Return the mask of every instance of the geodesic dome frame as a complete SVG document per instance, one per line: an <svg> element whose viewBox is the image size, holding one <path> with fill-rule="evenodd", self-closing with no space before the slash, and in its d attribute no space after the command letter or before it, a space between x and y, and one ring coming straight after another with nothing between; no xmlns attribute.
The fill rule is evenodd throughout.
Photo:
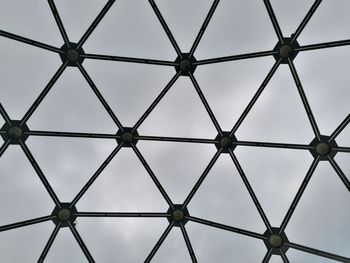
<svg viewBox="0 0 350 263"><path fill-rule="evenodd" d="M54 209L50 215L6 225L0 226L0 232L52 220L55 226L37 262L43 262L60 229L68 226L89 262L95 262L92 256L75 226L75 220L81 217L155 217L168 218L169 224L144 262L150 262L173 227L180 228L192 261L197 262L196 255L186 230L186 223L190 221L231 232L259 239L266 245L267 252L261 262L268 262L273 254L280 255L284 263L289 261L285 252L290 248L342 262L350 262L349 258L312 248L290 241L284 232L319 162L324 161L329 162L346 188L350 191L350 182L333 157L339 152L350 152L350 148L337 145L336 138L350 122L350 113L330 135L321 134L301 82L293 60L299 53L304 51L350 45L350 40L337 41L307 45L299 45L297 39L323 0L316 0L293 34L289 36L283 35L269 0L263 0L279 42L271 50L202 60L196 60L194 53L220 1L214 0L189 52L182 52L154 0L148 1L177 54L176 61L171 61L84 53L83 45L115 2L115 0L109 0L77 43L70 42L64 26L53 0L47 0L64 42L63 47L56 47L0 30L1 36L57 53L61 58L62 64L20 121L13 119L7 113L5 108L0 104L0 111L5 122L0 131L4 142L0 149L0 157L13 143L20 146L45 187L55 205ZM314 159L280 226L272 226L268 219L235 154L236 146L246 146L296 149L310 152ZM308 144L276 143L238 140L235 134L281 64L287 64L314 133L314 139ZM105 60L157 65L175 68L176 73L132 128L123 126L85 69L83 64L86 59ZM104 134L56 131L58 132L32 130L27 126L27 122L67 67L77 67L103 106L119 129L115 134ZM76 207L77 203L123 146L132 149L169 206L168 211L150 212L141 211L135 212L90 212L78 211ZM117 141L117 146L76 195L72 201L67 203L60 200L26 144L26 139L31 136L75 137L82 138L103 138ZM194 75L196 68L208 64L262 57L273 56L276 61L250 101L231 130L222 130ZM267 229L264 233L258 233L192 216L187 207L221 154L228 154L239 173L250 196ZM210 144L218 149L183 203L177 204L173 202L137 147L137 142L144 140ZM158 136L144 136L137 131L140 126L181 76L189 78L217 131L217 137L204 139Z"/></svg>

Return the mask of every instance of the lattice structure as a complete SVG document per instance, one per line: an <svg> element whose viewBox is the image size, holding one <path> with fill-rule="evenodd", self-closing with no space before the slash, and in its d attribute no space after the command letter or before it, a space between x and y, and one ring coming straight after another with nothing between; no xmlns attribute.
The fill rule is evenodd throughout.
<svg viewBox="0 0 350 263"><path fill-rule="evenodd" d="M350 45L350 40L346 40L300 46L297 39L323 0L316 0L293 34L289 36L283 35L269 0L263 0L279 42L271 50L202 60L197 60L193 55L220 1L214 0L189 52L185 53L181 50L154 0L148 1L177 54L176 61L167 61L148 59L90 54L84 52L83 45L115 2L115 0L109 0L77 43L70 42L53 0L47 0L64 42L63 47L56 47L0 30L1 36L54 52L62 58L62 64L20 121L12 119L0 103L0 111L5 123L0 131L4 142L0 149L0 156L13 144L19 144L56 206L50 215L7 225L0 226L0 232L52 220L55 227L37 262L43 262L60 229L66 226L70 229L89 262L95 262L92 255L75 227L75 221L81 217L154 217L167 218L169 224L145 260L145 262L150 262L173 227L180 227L192 261L197 262L196 255L186 230L186 223L190 221L261 240L266 246L266 254L261 262L268 262L273 254L279 254L284 262L289 262L286 252L291 248L341 262L350 262L349 258L305 246L295 243L286 236L285 230L319 162L325 161L330 163L347 189L350 190L350 182L333 158L339 152L350 152L350 148L338 145L336 141L337 137L350 121L350 113L330 135L321 134L309 104L293 60L299 53L309 50L328 48ZM314 159L287 212L280 226L272 226L250 184L235 154L235 146L285 148L309 151ZM314 133L314 139L307 145L300 144L241 141L236 138L235 134L281 64L288 65ZM86 59L106 60L159 65L175 68L176 73L132 128L123 126L102 95L83 65ZM37 131L31 130L26 124L32 115L67 67L77 67L90 86L96 96L119 129L115 134L98 134L94 133ZM75 206L123 146L132 148L170 208L166 211L152 212L92 212L78 211ZM76 195L72 201L67 203L60 200L26 144L26 139L30 136L51 136L112 139L117 141L117 146ZM206 64L262 57L273 56L276 61L238 120L229 131L222 130L206 99L194 75L196 68ZM265 233L258 233L192 216L188 206L218 158L222 154L228 154L237 169L252 200L266 227ZM212 144L217 151L182 204L174 203L165 190L137 147L137 142L143 140ZM174 84L181 77L190 79L197 93L217 131L217 137L204 139L152 136L145 136L138 133L138 129Z"/></svg>

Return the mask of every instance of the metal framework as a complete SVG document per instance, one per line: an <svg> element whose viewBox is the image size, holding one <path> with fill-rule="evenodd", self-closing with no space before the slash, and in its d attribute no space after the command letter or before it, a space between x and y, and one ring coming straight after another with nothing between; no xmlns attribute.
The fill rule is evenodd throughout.
<svg viewBox="0 0 350 263"><path fill-rule="evenodd" d="M269 0L263 0L278 40L275 47L267 51L220 57L202 60L195 60L194 53L220 1L214 0L189 52L185 53L181 50L154 0L148 1L178 56L175 61L166 61L140 58L90 54L84 52L83 45L115 2L115 0L109 0L77 43L70 42L53 0L47 0L65 44L61 47L56 47L1 30L0 36L8 38L57 53L62 59L61 65L37 98L29 108L21 120L12 120L0 103L0 112L5 122L0 132L4 142L0 148L0 157L12 143L19 145L27 157L56 206L52 213L46 216L0 226L0 232L52 220L55 226L37 262L43 262L61 227L68 227L71 231L89 262L95 262L88 248L79 234L73 222L80 217L159 217L168 219L169 224L145 260L145 262L150 262L173 227L180 228L192 261L197 262L196 255L186 230L186 222L190 221L258 239L266 245L267 251L261 262L268 262L273 254L279 254L284 262L289 262L285 251L291 248L341 262L350 262L349 258L301 245L290 241L284 232L319 162L327 161L331 164L346 188L350 191L350 183L333 157L339 152L350 152L350 147L339 146L336 142L337 137L350 121L350 113L330 135L321 135L293 61L299 52L350 45L350 39L307 45L299 45L297 39L323 0L316 0L307 13L294 33L289 37L284 36ZM301 184L280 226L272 226L253 190L234 152L236 145L247 146L305 150L311 153L314 159ZM272 77L282 63L288 65L315 136L309 145L298 144L249 141L236 140L235 133L259 98ZM175 67L176 73L133 127L124 127L106 101L83 66L84 59L106 60L159 65ZM75 206L89 188L122 147L131 147L169 206L168 211L152 212L94 212L78 211ZM26 124L32 115L64 71L69 66L78 68L103 106L119 129L115 134L104 134L75 132L30 130ZM118 141L116 147L76 195L70 203L61 202L24 141L31 136L76 137L87 138L104 138ZM276 61L239 118L230 131L223 131L211 109L194 75L196 67L207 64L261 57L273 56ZM187 206L221 154L229 154L249 194L266 227L265 233L259 233L191 216ZM139 150L136 143L141 140L163 141L212 144L217 150L209 163L182 204L174 204ZM170 89L180 76L189 77L197 93L217 131L217 136L213 139L205 139L170 137L140 135L137 130Z"/></svg>

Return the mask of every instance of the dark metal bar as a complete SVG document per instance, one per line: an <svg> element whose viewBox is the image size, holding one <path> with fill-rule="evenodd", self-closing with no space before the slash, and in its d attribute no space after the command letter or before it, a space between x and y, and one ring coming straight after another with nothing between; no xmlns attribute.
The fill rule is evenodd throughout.
<svg viewBox="0 0 350 263"><path fill-rule="evenodd" d="M193 65L203 65L217 63L233 61L260 57L271 56L278 53L279 52L275 51L271 50L272 51L265 51L250 53L234 55L221 57L214 58L201 60L198 61L193 63Z"/></svg>
<svg viewBox="0 0 350 263"><path fill-rule="evenodd" d="M333 132L330 137L329 140L330 141L334 140L343 130L348 124L350 121L350 114L347 115L347 116Z"/></svg>
<svg viewBox="0 0 350 263"><path fill-rule="evenodd" d="M297 72L293 62L288 58L288 64L290 68L292 74L300 96L301 98L309 120L313 130L316 137L320 140L320 132L317 124L313 114L310 106L303 88L301 83Z"/></svg>
<svg viewBox="0 0 350 263"><path fill-rule="evenodd" d="M133 128L132 131L133 132L139 127L152 111L158 104L160 101L165 95L173 85L178 78L180 76L181 72L179 72L175 74L175 75L169 82L157 97L145 112L136 123Z"/></svg>
<svg viewBox="0 0 350 263"><path fill-rule="evenodd" d="M285 252L282 251L282 249L279 249L281 257L284 263L289 263L290 262Z"/></svg>
<svg viewBox="0 0 350 263"><path fill-rule="evenodd" d="M316 0L309 10L308 12L295 32L292 36L292 38L291 43L292 43L296 40L303 30L307 24L310 20L312 16L322 1L323 0Z"/></svg>
<svg viewBox="0 0 350 263"><path fill-rule="evenodd" d="M295 48L295 51L306 51L320 49L326 48L339 47L343 46L350 45L350 39L346 39L348 40L343 40L328 42L313 44L309 45L305 45L298 48Z"/></svg>
<svg viewBox="0 0 350 263"><path fill-rule="evenodd" d="M24 133L31 136L44 136L63 137L82 138L92 138L111 139L115 139L121 137L114 134L110 134L90 133L70 132L46 131L40 131L31 130Z"/></svg>
<svg viewBox="0 0 350 263"><path fill-rule="evenodd" d="M269 0L264 0L264 3L267 10L273 26L277 36L280 42L283 43L283 35L279 25L276 17L274 13L273 9Z"/></svg>
<svg viewBox="0 0 350 263"><path fill-rule="evenodd" d="M304 192L319 162L320 156L317 156L319 157L315 158L310 167L297 193L284 218L282 223L281 224L279 234L281 234L285 229L294 212L294 211Z"/></svg>
<svg viewBox="0 0 350 263"><path fill-rule="evenodd" d="M130 57L113 56L109 55L93 54L82 54L81 57L91 59L101 60L114 61L137 63L154 65L171 66L175 66L179 64L171 61L167 61L151 59L138 58Z"/></svg>
<svg viewBox="0 0 350 263"><path fill-rule="evenodd" d="M177 142L190 143L194 143L213 144L217 143L219 142L213 139L209 139L191 138L187 138L173 137L155 136L145 136L141 135L143 136L135 136L134 138L137 140L143 140L154 141L163 142L161 141L168 142Z"/></svg>
<svg viewBox="0 0 350 263"><path fill-rule="evenodd" d="M9 116L5 110L2 104L0 102L0 113L3 118L5 121L5 122L10 124L11 122L11 120Z"/></svg>
<svg viewBox="0 0 350 263"><path fill-rule="evenodd" d="M76 196L71 203L71 206L69 207L73 207L79 200L83 195L89 188L92 184L98 177L104 169L110 162L119 151L122 147L123 145L122 143L118 145L107 158L101 165L89 180L83 187Z"/></svg>
<svg viewBox="0 0 350 263"><path fill-rule="evenodd" d="M193 263L197 263L198 262L195 255L193 248L188 235L185 227L181 221L180 224L181 231L183 235L187 248Z"/></svg>
<svg viewBox="0 0 350 263"><path fill-rule="evenodd" d="M79 245L87 259L90 263L94 263L95 262L93 258L85 244L78 232L74 226L70 221L68 221L68 225L72 233Z"/></svg>
<svg viewBox="0 0 350 263"><path fill-rule="evenodd" d="M180 58L183 58L182 53L174 37L166 23L154 0L149 0L149 2L155 13L164 30L168 37L175 50L177 54Z"/></svg>
<svg viewBox="0 0 350 263"><path fill-rule="evenodd" d="M48 0L48 3L55 19L60 32L63 39L66 45L69 47L69 39L64 26L57 9L55 5L54 0Z"/></svg>
<svg viewBox="0 0 350 263"><path fill-rule="evenodd" d="M269 262L272 255L272 250L274 249L270 248L266 253L262 261L262 263L268 263Z"/></svg>
<svg viewBox="0 0 350 263"><path fill-rule="evenodd" d="M56 194L46 178L44 174L41 170L39 166L33 156L26 144L20 140L19 141L20 145L28 159L31 164L36 172L47 191L54 202L56 206L61 207L60 202Z"/></svg>
<svg viewBox="0 0 350 263"><path fill-rule="evenodd" d="M68 61L61 65L54 75L50 80L44 89L40 94L38 98L37 98L28 110L23 117L21 121L21 125L23 125L30 117L34 112L39 105L49 92L57 80L61 75L67 66L68 62Z"/></svg>
<svg viewBox="0 0 350 263"><path fill-rule="evenodd" d="M161 245L168 235L172 228L174 224L174 222L173 222L169 224L157 242L148 256L145 261L145 263L149 263L152 259L158 250Z"/></svg>
<svg viewBox="0 0 350 263"><path fill-rule="evenodd" d="M336 147L332 148L334 151L341 152L350 152L350 147Z"/></svg>
<svg viewBox="0 0 350 263"><path fill-rule="evenodd" d="M221 153L222 149L221 149L217 151L209 163L200 177L185 200L183 204L182 208L185 208L189 203L193 197L196 192L199 188L205 179L211 169L219 157Z"/></svg>
<svg viewBox="0 0 350 263"><path fill-rule="evenodd" d="M131 144L132 148L142 164L147 171L151 178L162 195L163 197L171 208L174 208L174 204L172 202L170 198L153 172L149 166L139 150L138 149L134 144Z"/></svg>
<svg viewBox="0 0 350 263"><path fill-rule="evenodd" d="M209 105L203 93L202 92L200 87L197 82L195 77L194 76L190 71L189 74L189 75L192 82L203 104L207 112L215 127L218 132L221 136L223 135L222 130L218 122Z"/></svg>
<svg viewBox="0 0 350 263"><path fill-rule="evenodd" d="M232 135L231 136L235 133L242 123L254 105L264 90L270 80L276 71L279 66L281 62L281 59L275 62L275 63L262 83L257 91L254 95L252 99L247 106L244 111L239 118L233 127L230 133Z"/></svg>
<svg viewBox="0 0 350 263"><path fill-rule="evenodd" d="M281 143L262 142L244 141L237 141L232 143L235 145L246 146L258 147L262 147L281 148L289 149L308 150L312 149L315 147L308 145L297 144Z"/></svg>
<svg viewBox="0 0 350 263"><path fill-rule="evenodd" d="M11 139L9 139L3 143L0 147L0 158L6 150L10 144Z"/></svg>
<svg viewBox="0 0 350 263"><path fill-rule="evenodd" d="M171 215L167 213L163 213L159 212L160 213L154 212L77 212L79 213L74 213L74 216L81 217L167 217Z"/></svg>
<svg viewBox="0 0 350 263"><path fill-rule="evenodd" d="M334 169L345 186L348 190L349 192L350 190L350 183L347 177L343 172L341 168L339 167L337 163L332 157L328 156L327 156L330 163Z"/></svg>
<svg viewBox="0 0 350 263"><path fill-rule="evenodd" d="M81 47L92 33L95 29L106 14L113 4L114 4L115 0L108 0L108 1L100 12L92 23L81 38L77 44L77 49Z"/></svg>
<svg viewBox="0 0 350 263"><path fill-rule="evenodd" d="M194 222L206 225L212 227L228 231L243 235L247 236L264 240L268 238L264 236L264 235L250 231L234 227L218 223L200 218L195 217L191 216L187 216L186 218L191 221Z"/></svg>
<svg viewBox="0 0 350 263"><path fill-rule="evenodd" d="M207 27L218 5L220 1L221 0L214 0L214 1L199 31L193 44L189 53L189 57L191 57L194 53Z"/></svg>
<svg viewBox="0 0 350 263"><path fill-rule="evenodd" d="M61 226L61 222L59 222L55 227L46 244L39 258L38 262L40 263L44 262L45 259L56 237L58 233Z"/></svg>
<svg viewBox="0 0 350 263"><path fill-rule="evenodd" d="M253 201L260 215L260 216L268 230L271 232L272 232L272 228L270 223L254 192L242 168L237 158L231 149L229 149L229 153L236 167L236 168L240 175L247 189L249 194Z"/></svg>
<svg viewBox="0 0 350 263"><path fill-rule="evenodd" d="M0 31L0 36L6 37L17 41L31 45L37 47L41 48L58 53L63 53L63 51L56 47L40 42L27 38L14 34L1 30Z"/></svg>
<svg viewBox="0 0 350 263"><path fill-rule="evenodd" d="M123 131L123 127L121 123L108 104L96 86L83 66L79 63L77 63L77 65L80 71L86 80L97 97L108 113L118 127L119 129Z"/></svg>
<svg viewBox="0 0 350 263"><path fill-rule="evenodd" d="M0 226L0 232L9 230L22 227L39 223L44 222L50 220L51 220L56 216L49 215L47 216L39 217L37 218L23 221L11 224Z"/></svg>
<svg viewBox="0 0 350 263"><path fill-rule="evenodd" d="M323 251L305 246L298 244L290 242L283 243L292 248L305 252L318 256L319 256L335 260L341 262L350 262L350 258L337 255Z"/></svg>

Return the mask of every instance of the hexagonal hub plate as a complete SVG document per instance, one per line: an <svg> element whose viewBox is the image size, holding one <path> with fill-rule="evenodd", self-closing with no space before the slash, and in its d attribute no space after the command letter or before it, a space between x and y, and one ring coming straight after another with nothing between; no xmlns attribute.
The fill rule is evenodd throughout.
<svg viewBox="0 0 350 263"><path fill-rule="evenodd" d="M288 250L288 246L284 245L285 242L288 242L288 239L283 230L282 233L279 233L279 228L275 228L273 227L271 232L268 230L267 229L263 235L268 238L264 241L264 242L267 249L272 249L272 253L275 254L280 254L280 251L285 252Z"/></svg>
<svg viewBox="0 0 350 263"><path fill-rule="evenodd" d="M215 144L215 145L218 150L221 149L222 149L222 153L229 153L229 149L232 150L234 150L236 146L236 145L233 143L237 141L236 137L233 135L234 136L230 136L230 132L223 132L223 133L222 137L219 133L215 138L215 140L219 142Z"/></svg>
<svg viewBox="0 0 350 263"><path fill-rule="evenodd" d="M280 59L281 59L281 63L286 64L288 63L288 57L290 60L294 60L298 53L298 51L295 51L295 49L300 47L299 43L296 40L291 43L292 38L283 38L283 44L282 42L278 42L274 48L273 50L277 53L273 55L277 61Z"/></svg>
<svg viewBox="0 0 350 263"><path fill-rule="evenodd" d="M193 74L197 66L193 64L198 61L194 58L194 56L189 57L189 53L183 53L182 55L182 59L180 56L176 58L175 63L177 63L177 65L175 67L176 72L180 72L182 76L189 76L189 72Z"/></svg>
<svg viewBox="0 0 350 263"><path fill-rule="evenodd" d="M321 135L319 140L318 138L314 138L309 145L313 148L309 150L311 151L310 152L313 156L315 158L319 157L321 161L322 160L328 160L328 156L332 158L336 155L337 152L332 150L333 148L338 147L338 146L335 140L333 140L329 141L330 137L328 136Z"/></svg>
<svg viewBox="0 0 350 263"><path fill-rule="evenodd" d="M53 211L52 214L52 215L57 216L52 220L56 225L60 224L61 227L67 227L69 223L69 222L74 225L74 221L75 221L77 216L73 214L77 213L77 210L74 205L71 209L70 207L70 203L60 203L61 207L56 206Z"/></svg>
<svg viewBox="0 0 350 263"><path fill-rule="evenodd" d="M136 131L132 132L132 128L130 127L123 127L124 131L118 130L117 134L116 135L121 137L116 139L118 143L119 144L123 143L123 147L131 147L132 142L135 146L138 141L138 140L133 138L136 136L138 136L138 132Z"/></svg>
<svg viewBox="0 0 350 263"><path fill-rule="evenodd" d="M7 132L2 134L1 135L4 141L10 140L10 144L19 144L20 139L23 142L30 136L24 133L29 131L28 125L24 124L21 125L21 121L19 120L11 120L11 126L9 123L5 123L1 128L0 130L5 131Z"/></svg>
<svg viewBox="0 0 350 263"><path fill-rule="evenodd" d="M171 215L168 219L169 223L173 223L174 221L174 226L180 226L180 224L181 222L184 226L188 221L189 220L184 217L189 216L189 214L187 208L182 209L182 205L180 204L174 204L174 208L172 208L170 207L167 212L167 213Z"/></svg>
<svg viewBox="0 0 350 263"><path fill-rule="evenodd" d="M77 66L76 62L77 63L81 64L82 63L84 59L81 55L85 54L83 49L82 48L82 47L77 48L77 44L75 43L69 43L69 48L65 43L60 49L65 52L63 53L61 53L60 56L63 63L68 62L68 66Z"/></svg>

